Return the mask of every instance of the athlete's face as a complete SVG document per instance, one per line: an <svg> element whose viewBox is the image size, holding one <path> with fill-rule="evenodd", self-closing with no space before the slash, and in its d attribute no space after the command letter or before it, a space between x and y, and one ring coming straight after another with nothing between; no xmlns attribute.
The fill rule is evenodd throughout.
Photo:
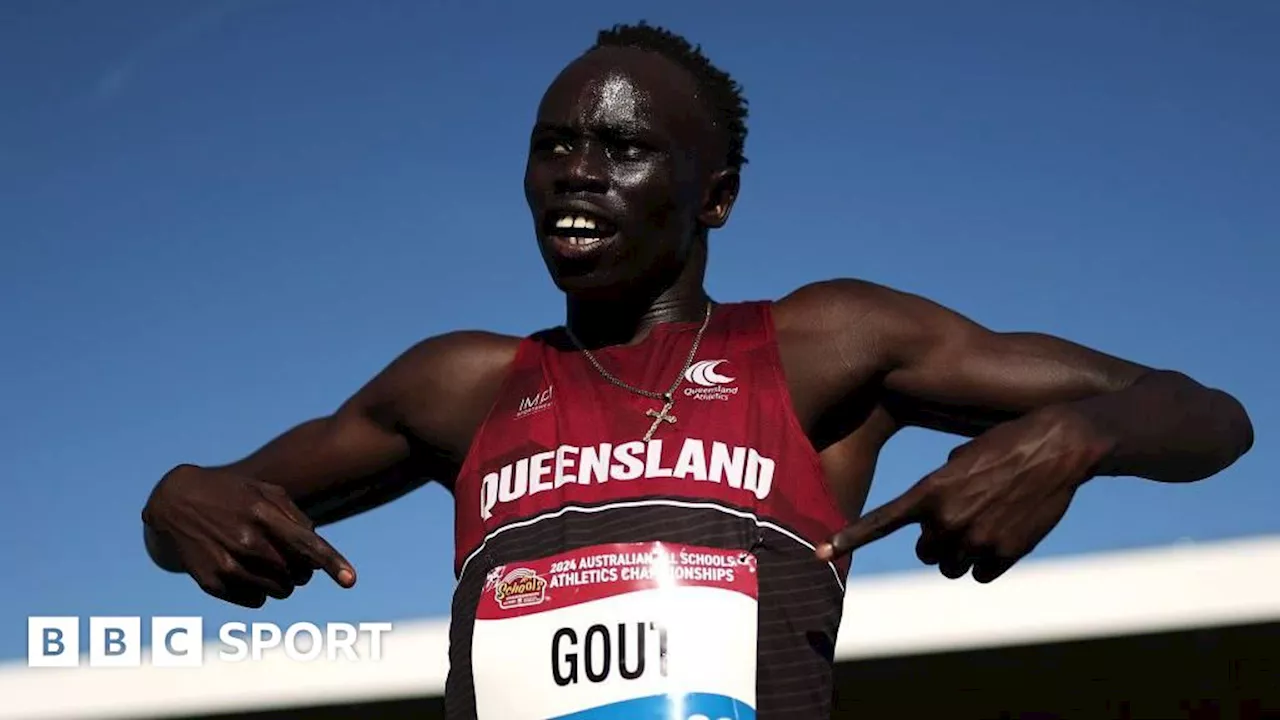
<svg viewBox="0 0 1280 720"><path fill-rule="evenodd" d="M720 225L728 212L713 200L708 211L708 195L722 174L715 160L724 156L720 141L697 94L694 80L686 71L656 54L637 50L609 48L592 51L568 66L549 87L539 107L526 168L525 188L542 254L556 284L567 293L582 296L614 297L675 278L683 267L702 227Z"/></svg>

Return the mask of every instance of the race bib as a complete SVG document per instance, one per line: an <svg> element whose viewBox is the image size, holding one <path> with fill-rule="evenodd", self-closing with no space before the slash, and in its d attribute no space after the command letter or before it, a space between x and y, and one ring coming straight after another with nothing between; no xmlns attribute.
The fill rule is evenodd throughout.
<svg viewBox="0 0 1280 720"><path fill-rule="evenodd" d="M545 558L495 567L488 573L477 611L472 646L472 662L478 720L742 720L755 718L757 618L757 566L755 556L739 551L658 543L633 543L594 546Z"/></svg>

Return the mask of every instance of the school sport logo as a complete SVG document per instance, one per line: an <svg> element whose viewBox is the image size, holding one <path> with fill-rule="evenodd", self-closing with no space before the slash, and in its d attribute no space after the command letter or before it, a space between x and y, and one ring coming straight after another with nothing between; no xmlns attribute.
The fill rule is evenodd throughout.
<svg viewBox="0 0 1280 720"><path fill-rule="evenodd" d="M547 580L531 569L525 568L517 568L509 573L494 585L494 599L502 609L507 610L535 606L545 601L546 597Z"/></svg>
<svg viewBox="0 0 1280 720"><path fill-rule="evenodd" d="M707 401L726 401L737 394L740 389L734 383L736 378L726 374L724 368L728 361L723 359L696 361L685 373L685 380L691 385L683 390L684 395L692 399Z"/></svg>

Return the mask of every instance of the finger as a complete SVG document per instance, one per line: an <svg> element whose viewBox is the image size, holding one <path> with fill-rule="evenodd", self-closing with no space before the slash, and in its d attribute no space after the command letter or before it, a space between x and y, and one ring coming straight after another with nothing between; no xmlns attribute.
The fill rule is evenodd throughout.
<svg viewBox="0 0 1280 720"><path fill-rule="evenodd" d="M916 545L916 553L921 562L927 565L937 565L942 555L942 539L939 533L927 523L922 523L922 530Z"/></svg>
<svg viewBox="0 0 1280 720"><path fill-rule="evenodd" d="M295 588L291 581L278 579L270 577L258 576L251 582L243 582L235 583L238 587L242 588L241 592L246 594L253 593L261 593L268 597L276 599L285 599L291 596Z"/></svg>
<svg viewBox="0 0 1280 720"><path fill-rule="evenodd" d="M296 549L289 543L280 538L272 538L271 544L281 561L281 576L287 579L288 583L296 588L306 585L314 574L315 564L309 555Z"/></svg>
<svg viewBox="0 0 1280 720"><path fill-rule="evenodd" d="M939 572L946 577L953 580L964 577L969 571L973 565L973 560L967 553L962 546L956 545L947 548L938 563Z"/></svg>
<svg viewBox="0 0 1280 720"><path fill-rule="evenodd" d="M219 599L249 608L261 608L270 592L279 590L271 579L258 578L250 573L235 559L227 555L216 564L216 570L192 574L193 580L208 594Z"/></svg>
<svg viewBox="0 0 1280 720"><path fill-rule="evenodd" d="M297 587L305 586L309 582L313 575L314 570L309 567L299 567L291 571L291 582Z"/></svg>
<svg viewBox="0 0 1280 720"><path fill-rule="evenodd" d="M313 568L321 569L343 588L350 588L355 584L356 575L351 563L329 543L312 530L289 520L288 522L275 525L272 528L279 540L287 544L292 552L296 552L307 560Z"/></svg>
<svg viewBox="0 0 1280 720"><path fill-rule="evenodd" d="M1004 574L1017 562L1013 559L998 557L989 557L975 564L973 568L973 576L976 581L983 584L990 583Z"/></svg>
<svg viewBox="0 0 1280 720"><path fill-rule="evenodd" d="M260 525L249 526L241 537L237 538L237 557L254 575L273 579L273 585L268 592L271 597L283 599L291 594L295 588L306 584L313 574L314 564L308 555L297 551L292 544L281 539L272 528L285 525L293 521L292 517L287 515L287 509L271 502L254 510Z"/></svg>
<svg viewBox="0 0 1280 720"><path fill-rule="evenodd" d="M266 602L267 597L266 593L259 589L243 588L238 586L232 587L219 586L215 589L203 583L198 583L202 590L217 599L243 607L253 609L261 608Z"/></svg>
<svg viewBox="0 0 1280 720"><path fill-rule="evenodd" d="M269 502L258 508L256 513L259 521L267 530L274 543L289 555L302 559L304 565L312 569L322 569L342 587L349 588L355 584L356 576L351 563L313 530L314 523L281 491L276 493L268 491L263 493Z"/></svg>
<svg viewBox="0 0 1280 720"><path fill-rule="evenodd" d="M293 592L293 586L287 577L287 571L278 557L255 555L234 557L230 554L223 555L218 564L217 576L228 591L238 595L253 597L260 593L280 599L288 597ZM271 553L271 549L267 545L266 552Z"/></svg>
<svg viewBox="0 0 1280 720"><path fill-rule="evenodd" d="M861 518L838 533L829 541L819 546L817 552L819 559L830 560L838 556L849 553L889 535L898 530L921 519L925 494L923 483L918 483L901 496L865 514Z"/></svg>
<svg viewBox="0 0 1280 720"><path fill-rule="evenodd" d="M264 606L269 595L267 591L257 585L231 580L224 587L224 593L222 597L225 601L248 608L256 609Z"/></svg>
<svg viewBox="0 0 1280 720"><path fill-rule="evenodd" d="M274 506L300 526L314 530L315 526L314 521L301 510L285 490L274 485L268 485L263 494Z"/></svg>
<svg viewBox="0 0 1280 720"><path fill-rule="evenodd" d="M283 552L275 546L269 535L264 534L261 528L255 525L246 525L238 530L230 549L233 556L250 570L252 574L263 574L285 578L288 574L288 562Z"/></svg>
<svg viewBox="0 0 1280 720"><path fill-rule="evenodd" d="M238 582L259 588L270 597L277 599L284 599L290 596L296 587L290 568L276 558L265 558L256 555L243 557L240 561L249 577L235 578Z"/></svg>

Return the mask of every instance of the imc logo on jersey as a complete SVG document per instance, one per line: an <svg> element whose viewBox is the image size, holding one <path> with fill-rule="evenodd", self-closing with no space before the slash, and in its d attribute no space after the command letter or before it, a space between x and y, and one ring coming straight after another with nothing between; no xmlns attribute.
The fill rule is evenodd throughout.
<svg viewBox="0 0 1280 720"><path fill-rule="evenodd" d="M548 386L547 388L533 395L521 398L518 407L515 417L519 419L542 411L548 409L552 406L554 386Z"/></svg>
<svg viewBox="0 0 1280 720"><path fill-rule="evenodd" d="M736 378L724 374L724 365L728 362L723 359L698 361L685 372L685 380L691 385L682 391L685 396L693 399L707 401L726 401L738 393L739 388L733 384Z"/></svg>
<svg viewBox="0 0 1280 720"><path fill-rule="evenodd" d="M502 609L507 610L535 606L545 601L546 595L547 581L530 568L518 568L509 573L494 585L495 600Z"/></svg>

